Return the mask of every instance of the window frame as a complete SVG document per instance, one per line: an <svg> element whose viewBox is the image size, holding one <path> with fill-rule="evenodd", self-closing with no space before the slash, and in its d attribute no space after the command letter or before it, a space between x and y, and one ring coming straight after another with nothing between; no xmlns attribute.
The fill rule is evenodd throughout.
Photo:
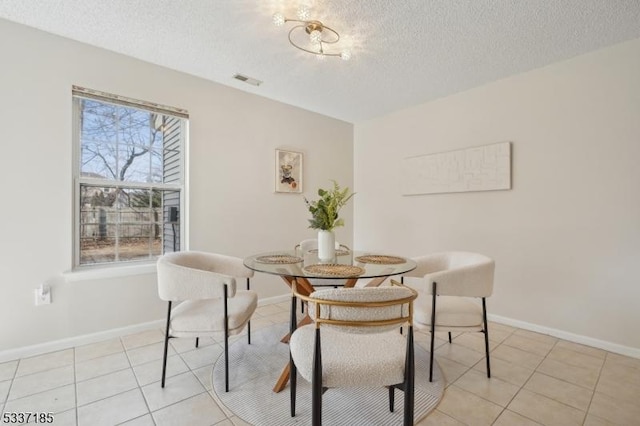
<svg viewBox="0 0 640 426"><path fill-rule="evenodd" d="M187 164L189 133L189 116L186 110L161 105L85 88L73 85L72 90L72 157L73 205L72 224L73 228L72 255L72 265L71 272L91 271L121 268L130 271L137 266L142 266L145 271L151 263L155 263L158 257L166 252L163 243L161 255L143 259L121 260L88 264L80 264L81 210L81 185L86 185L98 187L118 187L128 189L147 189L165 191L175 191L179 193L179 213L178 220L179 250L184 250L188 247L187 234L188 225L187 220ZM138 109L146 112L162 114L180 119L180 132L181 136L178 181L174 183L154 182L143 183L83 177L81 163L82 147L80 123L81 107L80 99L88 99L121 107ZM165 221L162 214L162 219L159 223L163 226L172 222Z"/></svg>

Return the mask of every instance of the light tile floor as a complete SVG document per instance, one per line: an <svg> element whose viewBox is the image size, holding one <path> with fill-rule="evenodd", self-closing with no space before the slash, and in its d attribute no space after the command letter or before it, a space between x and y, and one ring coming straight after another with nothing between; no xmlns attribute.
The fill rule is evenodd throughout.
<svg viewBox="0 0 640 426"><path fill-rule="evenodd" d="M486 377L483 334L466 333L455 336L451 345L445 340L447 335L437 336L436 358L445 376L447 384L444 396L437 408L418 425L509 425L640 425L640 360L619 355L496 323L490 323L490 334L492 379ZM0 412L55 412L55 425L215 425L222 426L245 425L243 421L219 405L211 392L210 373L213 363L223 351L220 342L213 339L201 339L200 348L195 350L193 339L172 339L169 356L167 386L161 390L160 383L163 332L159 329L66 350L0 364ZM258 307L252 322L253 330L287 321L289 303ZM428 334L418 330L416 337L418 344L428 348Z"/></svg>

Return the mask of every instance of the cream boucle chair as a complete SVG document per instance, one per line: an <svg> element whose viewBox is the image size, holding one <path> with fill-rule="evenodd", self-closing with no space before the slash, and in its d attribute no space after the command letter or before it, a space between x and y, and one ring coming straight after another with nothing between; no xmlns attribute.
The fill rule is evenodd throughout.
<svg viewBox="0 0 640 426"><path fill-rule="evenodd" d="M490 379L490 359L486 307L486 298L492 294L493 288L495 261L485 255L469 252L454 251L433 254L415 258L418 267L402 278L404 284L417 290L418 296L415 303L414 318L415 325L429 327L431 335L430 346L430 381L432 381L435 332L443 331L447 333L451 344L451 332L479 331L484 333L487 375ZM481 304L477 303L473 298L481 298Z"/></svg>
<svg viewBox="0 0 640 426"><path fill-rule="evenodd" d="M165 335L163 365L161 387L165 386L168 340L172 337L194 337L198 348L198 337L224 335L225 368L225 391L229 390L228 357L228 336L241 333L246 324L248 331L248 343L250 343L250 319L257 306L257 294L249 289L253 271L246 268L241 259L224 255L193 251L167 253L157 261L158 285L159 298L168 302L168 309ZM236 278L246 278L247 290L236 290ZM177 306L172 309L172 302L181 302Z"/></svg>
<svg viewBox="0 0 640 426"><path fill-rule="evenodd" d="M327 388L344 387L388 387L389 393L390 410L393 411L394 389L404 390L404 426L413 425L414 397L414 353L412 320L413 300L418 296L415 291L394 281L391 286L369 288L327 289L314 292L308 297L299 294L293 285L290 349L290 362L291 416L295 417L295 408L297 373L312 384L312 425L321 426L322 408L322 394ZM297 297L308 303L309 313L314 323L296 329L295 309ZM408 324L408 332L403 335L398 332L398 327Z"/></svg>

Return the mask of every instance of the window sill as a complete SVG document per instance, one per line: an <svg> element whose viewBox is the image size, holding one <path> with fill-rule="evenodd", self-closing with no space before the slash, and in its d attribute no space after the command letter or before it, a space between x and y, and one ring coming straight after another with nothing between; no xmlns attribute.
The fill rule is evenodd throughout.
<svg viewBox="0 0 640 426"><path fill-rule="evenodd" d="M156 261L152 262L148 262L132 265L103 266L99 267L86 267L64 272L63 276L66 282L72 282L94 280L130 276L149 274L156 274Z"/></svg>

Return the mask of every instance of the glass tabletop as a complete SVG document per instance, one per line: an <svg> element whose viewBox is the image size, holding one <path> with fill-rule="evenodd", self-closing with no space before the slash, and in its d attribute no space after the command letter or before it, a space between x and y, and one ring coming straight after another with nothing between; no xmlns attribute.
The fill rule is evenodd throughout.
<svg viewBox="0 0 640 426"><path fill-rule="evenodd" d="M303 253L293 250L283 250L258 254L244 258L244 266L255 271L283 276L324 279L373 278L404 274L416 268L416 263L412 260L405 257L383 253L358 251L336 250L336 257L330 261L322 261L318 258L317 249Z"/></svg>

